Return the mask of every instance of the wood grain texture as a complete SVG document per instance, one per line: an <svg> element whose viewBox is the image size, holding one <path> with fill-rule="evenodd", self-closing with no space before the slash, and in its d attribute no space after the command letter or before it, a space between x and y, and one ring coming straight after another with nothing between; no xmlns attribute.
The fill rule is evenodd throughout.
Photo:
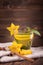
<svg viewBox="0 0 43 65"><path fill-rule="evenodd" d="M40 34L41 32L41 37L39 37L35 35L33 42L33 46L42 46L43 45L42 41L43 43L43 6L42 2L43 4L42 0L22 0L22 3L21 0L20 1L16 0L17 1L11 0L12 1L6 0L2 1L4 0L0 0L0 42L9 42L13 40L13 36L12 38L9 33L6 29L6 27L10 26L10 25L12 22L16 25L20 25L21 27L25 26L29 26L33 28L37 28L35 29L39 30ZM18 4L17 5L17 3L18 3ZM21 4L20 5L20 3L21 3Z"/></svg>
<svg viewBox="0 0 43 65"><path fill-rule="evenodd" d="M6 63L8 62L4 63L0 63L0 65L39 65L43 64L43 58L39 58L35 59L36 60L32 63L31 63L25 60L24 61L20 61L10 62Z"/></svg>
<svg viewBox="0 0 43 65"><path fill-rule="evenodd" d="M43 0L0 0L0 42L9 42L13 40L13 37L10 36L10 34L6 29L7 26L11 26L9 25L13 22L15 25L19 25L23 27L24 26L29 26L33 28L36 28L39 32L40 30L41 36L42 37L40 37L36 35L35 36L33 42L33 46L43 46ZM43 65L43 58L39 58L37 62L37 60L33 63L31 63L27 61L23 60L25 61L21 61L19 62L20 61L12 62L4 63L0 63L0 65Z"/></svg>

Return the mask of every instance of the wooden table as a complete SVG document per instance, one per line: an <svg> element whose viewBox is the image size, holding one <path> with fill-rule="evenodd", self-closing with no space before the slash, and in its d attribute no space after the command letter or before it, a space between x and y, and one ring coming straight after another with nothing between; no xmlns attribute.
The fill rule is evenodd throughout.
<svg viewBox="0 0 43 65"><path fill-rule="evenodd" d="M25 60L23 61L17 61L4 63L0 63L0 65L43 65L43 58L37 58L36 60L35 58L33 63L29 63L31 62Z"/></svg>

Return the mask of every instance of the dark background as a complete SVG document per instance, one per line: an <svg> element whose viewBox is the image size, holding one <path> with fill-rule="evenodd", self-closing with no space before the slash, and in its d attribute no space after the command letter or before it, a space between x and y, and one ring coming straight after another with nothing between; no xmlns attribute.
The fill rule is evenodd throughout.
<svg viewBox="0 0 43 65"><path fill-rule="evenodd" d="M29 26L36 29L41 33L41 37L40 37L36 35L35 36L33 42L33 46L43 46L43 0L0 0L0 42L9 42L13 40L13 36L12 38L9 33L6 29L6 27L10 25L12 22L17 25L24 26Z"/></svg>

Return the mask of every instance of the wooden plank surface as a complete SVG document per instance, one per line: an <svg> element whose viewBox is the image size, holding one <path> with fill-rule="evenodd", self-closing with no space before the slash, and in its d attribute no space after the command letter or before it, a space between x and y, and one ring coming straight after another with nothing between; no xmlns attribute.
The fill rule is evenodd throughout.
<svg viewBox="0 0 43 65"><path fill-rule="evenodd" d="M39 37L35 35L33 42L33 46L43 46L43 0L0 0L0 42L9 42L13 40L13 36L12 38L9 33L6 29L6 27L10 25L12 22L17 25L18 24L22 26L26 25L27 26L34 27L32 28L37 28L37 30L39 30L41 34L41 37ZM24 60L25 61L23 61L17 62L19 61L15 62L4 63L0 63L0 65L43 65L43 58L39 58L38 61L34 62L33 64L29 62Z"/></svg>
<svg viewBox="0 0 43 65"><path fill-rule="evenodd" d="M16 25L25 26L29 26L33 28L37 28L37 30L39 30L41 34L41 37L36 36L34 39L33 44L33 45L37 46L38 45L43 45L42 41L43 43L43 6L42 2L43 4L42 0L26 0L28 1L22 0L21 6L19 1L14 1L12 0L13 1L5 0L7 1L3 0L5 1L1 0L0 1L0 42L8 42L13 40L13 39L10 35L8 31L7 32L6 28L8 25L9 27L12 22ZM19 4L16 3L18 2ZM9 3L9 7L8 4L8 3ZM12 3L10 3L8 2L10 2ZM15 2L16 4L14 4ZM37 45L36 43L37 41ZM14 3L13 4L13 2L14 2ZM5 31L5 32L4 33L4 31Z"/></svg>
<svg viewBox="0 0 43 65"><path fill-rule="evenodd" d="M32 63L30 63L29 61L23 60L25 61L20 61L12 62L4 63L0 63L0 65L43 65L43 58L39 58L35 59L36 60Z"/></svg>

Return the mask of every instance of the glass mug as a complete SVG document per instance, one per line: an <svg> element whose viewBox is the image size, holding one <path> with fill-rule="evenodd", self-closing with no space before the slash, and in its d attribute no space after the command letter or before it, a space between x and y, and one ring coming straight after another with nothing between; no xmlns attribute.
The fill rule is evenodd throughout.
<svg viewBox="0 0 43 65"><path fill-rule="evenodd" d="M28 34L30 33L19 33L15 35L14 36L14 37L17 43L20 44L20 43L23 44L22 49L30 49L32 45L33 37L33 33Z"/></svg>

